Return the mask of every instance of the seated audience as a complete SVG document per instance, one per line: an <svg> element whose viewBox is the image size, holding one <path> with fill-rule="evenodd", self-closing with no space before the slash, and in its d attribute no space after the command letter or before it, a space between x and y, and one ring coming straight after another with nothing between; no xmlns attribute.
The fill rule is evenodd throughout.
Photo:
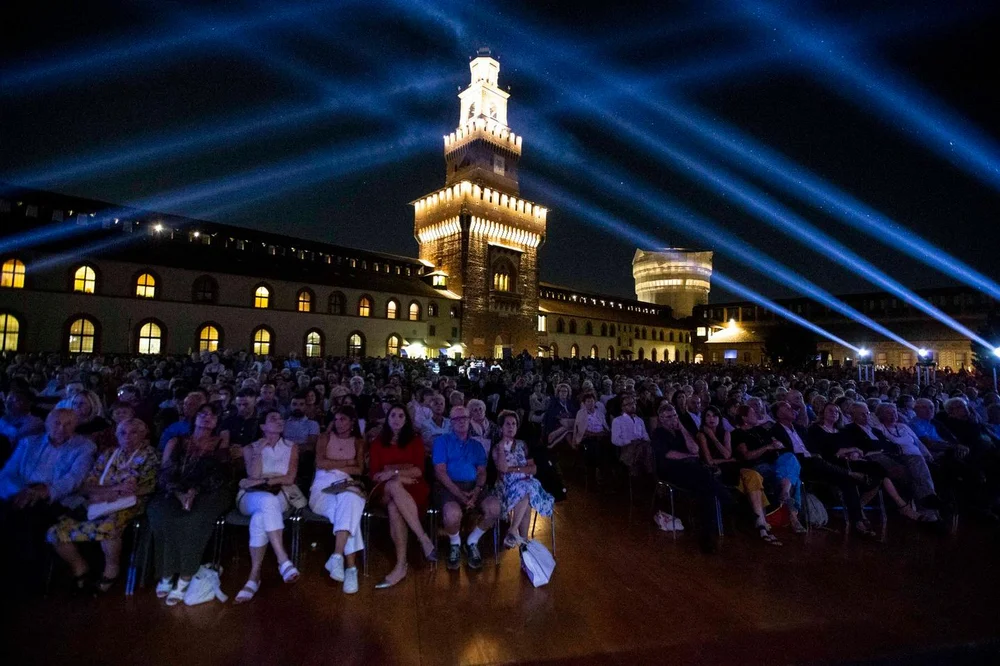
<svg viewBox="0 0 1000 666"><path fill-rule="evenodd" d="M516 412L505 410L498 415L498 420L501 425L501 436L492 454L499 474L494 494L500 499L500 510L504 515L511 514L510 526L503 545L508 548L516 547L519 540L527 540L531 516L529 508L548 518L552 516L554 498L542 488L541 484L534 476L537 471L534 461L529 457L526 444L515 438L521 422Z"/></svg>
<svg viewBox="0 0 1000 666"><path fill-rule="evenodd" d="M190 434L173 437L165 445L158 481L158 491L147 506L147 514L154 537L155 568L159 581L156 587L156 597L165 599L168 606L176 605L183 600L191 579L201 565L205 550L212 537L217 519L232 505L230 454L222 445L221 438L214 434L218 421L218 408L203 402L195 414L193 428Z"/></svg>
<svg viewBox="0 0 1000 666"><path fill-rule="evenodd" d="M335 540L335 548L325 567L334 581L343 583L344 594L355 594L359 588L356 554L365 547L361 527L361 521L366 501L366 493L357 479L364 471L365 444L357 424L356 412L351 405L342 405L335 410L330 428L320 436L316 446L316 473L310 489L309 506L314 512L327 518L331 523Z"/></svg>
<svg viewBox="0 0 1000 666"><path fill-rule="evenodd" d="M486 492L486 454L481 444L470 436L469 413L465 407L453 407L450 418L452 431L441 435L434 440L432 458L437 484L435 488L435 504L441 510L443 527L449 536L449 552L446 562L449 569L454 570L460 568L463 551L460 531L463 514L469 510L477 510L483 515L476 527L467 535L464 552L468 566L474 570L482 567L482 559L478 546L481 536L494 525L501 509L499 500Z"/></svg>
<svg viewBox="0 0 1000 666"><path fill-rule="evenodd" d="M629 469L629 473L633 476L655 472L650 441L643 419L636 414L637 404L635 397L628 396L623 398L621 402L622 414L613 420L611 426L611 443L618 448L620 461Z"/></svg>
<svg viewBox="0 0 1000 666"><path fill-rule="evenodd" d="M143 421L134 417L116 426L116 446L99 454L77 493L82 501L78 506L83 516L65 515L47 531L47 540L57 553L69 566L77 588L82 590L89 585L89 567L75 544L83 542L99 542L104 554L104 570L95 587L100 592L107 592L119 577L123 532L137 515L144 511L147 498L155 489L159 461L155 448L149 443L148 428Z"/></svg>
<svg viewBox="0 0 1000 666"><path fill-rule="evenodd" d="M242 450L247 477L240 481L236 501L239 511L251 518L249 528L249 544L251 568L247 581L234 599L235 603L250 601L259 589L262 564L269 543L277 557L279 573L286 584L298 581L299 573L285 550L283 536L285 512L290 508L289 497L301 497L301 492L295 485L299 448L281 436L287 426L279 411L273 410L260 415L260 427L263 437Z"/></svg>

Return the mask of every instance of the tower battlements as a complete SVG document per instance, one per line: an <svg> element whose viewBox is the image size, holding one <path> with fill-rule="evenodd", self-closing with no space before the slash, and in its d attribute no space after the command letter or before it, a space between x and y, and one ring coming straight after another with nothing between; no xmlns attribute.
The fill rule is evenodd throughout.
<svg viewBox="0 0 1000 666"><path fill-rule="evenodd" d="M459 211L463 203L483 206L484 216L490 209L501 210L508 215L514 215L517 220L529 226L530 231L544 235L548 209L521 198L503 193L494 188L482 187L469 181L462 181L451 186L443 188L411 203L415 209L415 220L418 233L426 222L437 222L440 215L445 215L452 210Z"/></svg>
<svg viewBox="0 0 1000 666"><path fill-rule="evenodd" d="M505 126L494 120L480 117L466 123L448 135L444 136L444 146L446 155L451 152L476 139L483 139L491 142L502 148L510 150L517 154L521 154L522 137L512 132Z"/></svg>

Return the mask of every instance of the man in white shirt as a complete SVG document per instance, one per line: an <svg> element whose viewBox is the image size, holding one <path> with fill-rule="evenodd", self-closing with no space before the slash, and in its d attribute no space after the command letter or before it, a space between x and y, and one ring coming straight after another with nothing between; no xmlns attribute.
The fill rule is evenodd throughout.
<svg viewBox="0 0 1000 666"><path fill-rule="evenodd" d="M434 393L426 400L431 411L430 417L424 420L421 427L421 434L425 446L429 451L432 449L434 440L441 435L452 432L450 420L444 416L446 406L446 402L444 396L438 393Z"/></svg>
<svg viewBox="0 0 1000 666"><path fill-rule="evenodd" d="M643 419L636 415L636 398L631 395L627 395L622 398L622 414L613 420L611 426L611 440L613 445L617 447L620 453L620 460L629 468L631 476L638 476L643 473L654 473L654 462L650 440Z"/></svg>

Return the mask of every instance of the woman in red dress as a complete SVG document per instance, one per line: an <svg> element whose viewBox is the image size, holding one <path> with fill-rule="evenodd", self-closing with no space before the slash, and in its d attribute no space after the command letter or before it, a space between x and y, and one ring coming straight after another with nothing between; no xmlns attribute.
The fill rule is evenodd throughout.
<svg viewBox="0 0 1000 666"><path fill-rule="evenodd" d="M389 588L405 578L407 571L406 551L409 531L412 530L419 540L427 561L436 561L436 549L432 540L423 529L420 516L427 508L429 494L429 486L423 476L425 461L425 451L421 437L415 433L408 413L403 405L395 404L390 408L381 430L370 447L370 476L377 485L372 494L372 501L380 502L388 509L390 532L396 549L396 566L375 589Z"/></svg>

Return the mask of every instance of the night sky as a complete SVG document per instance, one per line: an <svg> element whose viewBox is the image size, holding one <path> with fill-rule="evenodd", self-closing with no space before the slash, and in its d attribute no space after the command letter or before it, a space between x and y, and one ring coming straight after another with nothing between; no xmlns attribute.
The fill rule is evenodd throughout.
<svg viewBox="0 0 1000 666"><path fill-rule="evenodd" d="M636 244L553 205L545 190L551 182L585 206L599 206L668 244L713 248L713 239L674 232L634 204L642 187L668 194L836 294L876 289L850 272L771 229L647 145L622 135L613 121L625 121L757 185L912 288L948 285L954 281L842 225L822 210L785 195L657 113L651 104L680 104L730 124L997 280L999 173L984 175L929 147L929 138L904 117L882 112L862 88L848 88L802 49L816 46L838 64L863 70L878 85L906 86L901 107L939 111L964 134L977 131L988 139L974 144L1000 163L992 142L999 141L1000 97L995 63L1000 61L1000 4L968 2L832 3L651 3L624 7L617 3L399 2L236 3L28 2L0 30L0 181L125 204L163 203L158 210L352 246L416 257L411 201L444 185L443 136L459 124L457 92L469 83L468 59L486 45L501 63L500 84L510 90L509 123L523 137L522 195L551 209L541 260L542 280L634 297L630 263ZM717 253L716 267L773 297L795 293ZM571 165L574 158L597 165L622 185L618 190L597 187ZM196 197L220 182L248 186ZM716 288L713 301L730 297Z"/></svg>

